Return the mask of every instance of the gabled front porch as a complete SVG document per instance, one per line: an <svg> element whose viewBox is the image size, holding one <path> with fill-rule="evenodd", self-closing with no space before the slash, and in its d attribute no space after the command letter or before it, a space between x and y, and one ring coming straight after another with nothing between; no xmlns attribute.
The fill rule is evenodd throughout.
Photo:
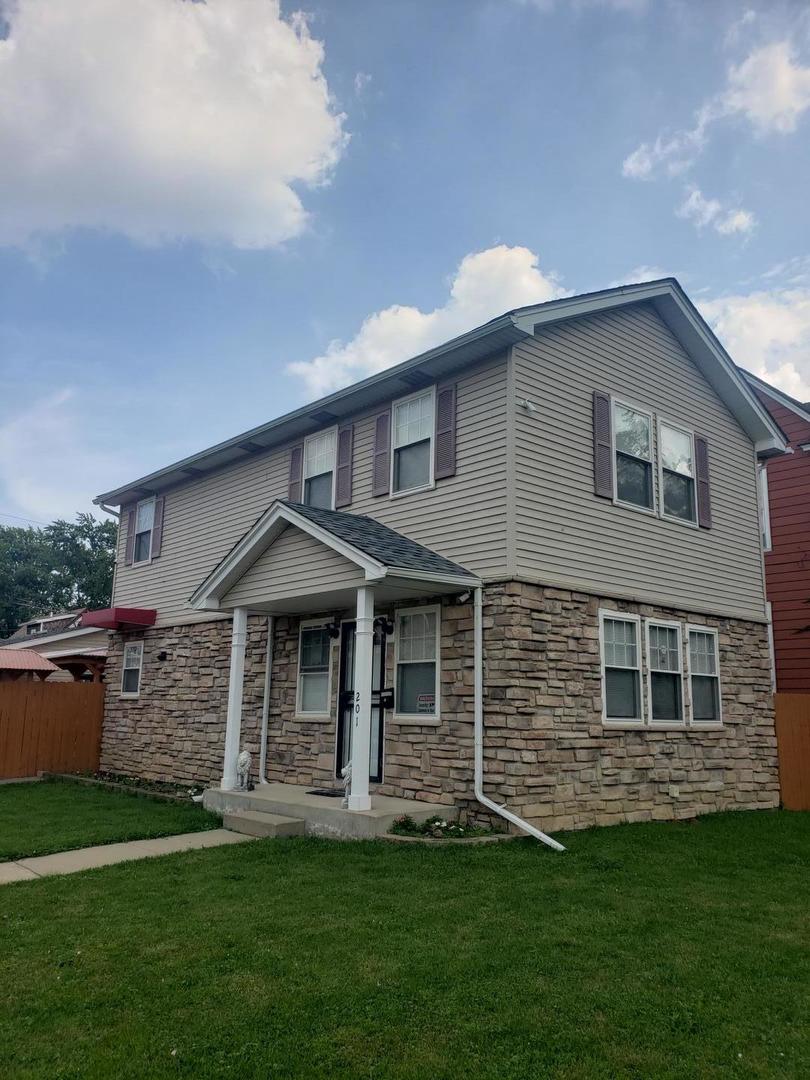
<svg viewBox="0 0 810 1080"><path fill-rule="evenodd" d="M440 712L439 619L436 600L464 594L466 602L481 582L459 566L369 518L278 501L267 511L191 598L199 609L231 611L233 618L222 785L206 792L205 805L220 812L270 813L304 823L306 831L322 835L373 836L387 831L395 817L407 813L419 821L451 809L447 799L401 798L374 792L373 785L381 781L386 715L393 716L395 690L385 647L393 629L392 612L406 607L425 628L427 637L435 632L434 675L414 667L408 688L399 686L401 702L408 701L415 725L438 725ZM248 616L267 617L267 669L258 769L254 760L250 779L259 781L252 792L243 790L245 762L240 776ZM285 752L268 737L268 709L274 642L288 650L297 671L293 701L287 692L281 707L284 722L299 734L299 756L308 752L319 761L318 781L301 782L307 770L292 770L295 783L267 783L278 776ZM319 675L318 655L308 656L303 632L291 642L284 629L316 623L319 631L311 635L311 652L326 652L328 674ZM312 793L315 787L341 788L344 770L348 773L347 800ZM326 706L314 711L306 696L325 694ZM331 778L321 765L328 756ZM425 639L425 661L432 646Z"/></svg>

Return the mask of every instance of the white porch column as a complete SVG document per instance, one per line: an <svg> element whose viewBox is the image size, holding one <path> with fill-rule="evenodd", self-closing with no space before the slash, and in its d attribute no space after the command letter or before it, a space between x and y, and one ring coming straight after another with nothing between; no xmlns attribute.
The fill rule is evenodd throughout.
<svg viewBox="0 0 810 1080"><path fill-rule="evenodd" d="M223 775L221 785L222 790L234 790L237 785L237 761L240 750L241 724L245 655L247 635L247 608L235 608L233 614L232 638L229 679L228 698Z"/></svg>
<svg viewBox="0 0 810 1080"><path fill-rule="evenodd" d="M357 589L357 600L354 675L355 697L353 708L352 734L351 782L348 804L350 810L360 811L370 809L371 805L369 794L369 771L373 648L374 592L370 586L364 586Z"/></svg>

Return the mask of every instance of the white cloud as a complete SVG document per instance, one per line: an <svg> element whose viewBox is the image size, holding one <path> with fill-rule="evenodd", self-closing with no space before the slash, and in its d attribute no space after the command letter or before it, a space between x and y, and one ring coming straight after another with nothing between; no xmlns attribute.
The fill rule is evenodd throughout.
<svg viewBox="0 0 810 1080"><path fill-rule="evenodd" d="M391 366L473 328L506 311L524 305L542 302L566 295L554 274L539 269L537 256L527 248L499 245L464 257L456 270L446 303L426 313L415 307L396 304L368 316L353 339L348 342L333 341L323 354L312 360L290 364L287 371L304 379L309 391L318 396Z"/></svg>
<svg viewBox="0 0 810 1080"><path fill-rule="evenodd" d="M615 288L629 284L635 284L663 279L668 277L677 276L657 266L639 265L630 270L622 277L613 281L609 282L606 288Z"/></svg>
<svg viewBox="0 0 810 1080"><path fill-rule="evenodd" d="M788 42L783 41L766 46L751 53L744 62L730 70L724 102L729 113L742 113L759 133L777 132L783 134L795 132L801 114L810 107L810 68L796 64L793 50Z"/></svg>
<svg viewBox="0 0 810 1080"><path fill-rule="evenodd" d="M302 15L281 16L278 0L82 0L79 4L17 0L10 17L10 35L0 42L0 243L26 245L43 236L81 227L114 231L146 245L188 239L253 248L271 247L302 232L308 216L297 189L326 182L344 147L343 117L336 113L322 70L324 47L310 36Z"/></svg>
<svg viewBox="0 0 810 1080"><path fill-rule="evenodd" d="M726 88L701 106L696 114L694 127L669 134L659 134L654 141L643 143L624 159L621 171L626 178L645 180L654 178L661 170L670 175L681 173L690 167L706 146L710 126L722 119L735 116L743 116L759 135L770 133L788 134L795 131L801 115L810 107L810 67L800 66L790 42L782 41L757 48L740 64L729 68Z"/></svg>
<svg viewBox="0 0 810 1080"><path fill-rule="evenodd" d="M710 226L721 235L746 234L750 233L756 225L756 219L751 212L740 208L727 210L719 200L705 197L699 188L693 185L687 188L687 194L682 204L675 210L679 217L692 221L698 230Z"/></svg>
<svg viewBox="0 0 810 1080"><path fill-rule="evenodd" d="M48 522L58 517L71 520L78 511L99 512L92 505L88 482L94 487L136 471L134 462L123 458L114 450L115 420L105 420L103 410L95 414L96 427L108 426L106 433L99 431L100 445L91 445L96 440L87 433L88 416L82 414L82 394L70 387L63 387L33 402L0 423L0 487L5 505L18 509L35 521Z"/></svg>
<svg viewBox="0 0 810 1080"><path fill-rule="evenodd" d="M737 363L802 401L810 400L810 288L778 288L699 301L698 306Z"/></svg>

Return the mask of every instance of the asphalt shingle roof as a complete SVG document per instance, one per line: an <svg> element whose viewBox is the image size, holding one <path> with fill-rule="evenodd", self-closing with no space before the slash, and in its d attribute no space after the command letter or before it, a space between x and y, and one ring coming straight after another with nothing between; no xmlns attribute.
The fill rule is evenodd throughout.
<svg viewBox="0 0 810 1080"><path fill-rule="evenodd" d="M434 572L448 575L473 576L468 570L367 516L322 509L284 500L283 503L304 517L388 567Z"/></svg>

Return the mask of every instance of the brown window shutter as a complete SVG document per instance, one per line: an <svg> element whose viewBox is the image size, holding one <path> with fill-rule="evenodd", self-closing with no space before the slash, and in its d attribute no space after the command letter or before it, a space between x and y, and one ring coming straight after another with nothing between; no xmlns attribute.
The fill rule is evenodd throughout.
<svg viewBox="0 0 810 1080"><path fill-rule="evenodd" d="M136 517L136 507L130 507L125 511L122 507L122 517L126 512L126 523L125 565L129 566L133 564L134 556Z"/></svg>
<svg viewBox="0 0 810 1080"><path fill-rule="evenodd" d="M157 557L161 554L164 513L164 497L160 496L155 499L153 525L151 543L151 558Z"/></svg>
<svg viewBox="0 0 810 1080"><path fill-rule="evenodd" d="M436 400L436 414L434 478L439 479L454 476L456 472L456 386L452 385L438 390Z"/></svg>
<svg viewBox="0 0 810 1080"><path fill-rule="evenodd" d="M705 437L696 434L694 438L695 448L695 461L698 523L701 528L712 528L709 470L709 459L708 442Z"/></svg>
<svg viewBox="0 0 810 1080"><path fill-rule="evenodd" d="M335 500L336 509L350 505L352 500L353 439L353 426L349 425L338 429L337 438Z"/></svg>
<svg viewBox="0 0 810 1080"><path fill-rule="evenodd" d="M598 496L612 499L614 494L613 473L613 454L611 432L611 397L603 392L593 391L593 432L594 454L594 492Z"/></svg>
<svg viewBox="0 0 810 1080"><path fill-rule="evenodd" d="M373 455L372 488L372 496L380 496L388 494L390 489L390 471L391 415L390 410L377 416L375 423L375 437Z"/></svg>
<svg viewBox="0 0 810 1080"><path fill-rule="evenodd" d="M304 450L303 445L294 446L290 451L289 475L288 492L288 501L295 503L301 503L303 495L303 458Z"/></svg>

